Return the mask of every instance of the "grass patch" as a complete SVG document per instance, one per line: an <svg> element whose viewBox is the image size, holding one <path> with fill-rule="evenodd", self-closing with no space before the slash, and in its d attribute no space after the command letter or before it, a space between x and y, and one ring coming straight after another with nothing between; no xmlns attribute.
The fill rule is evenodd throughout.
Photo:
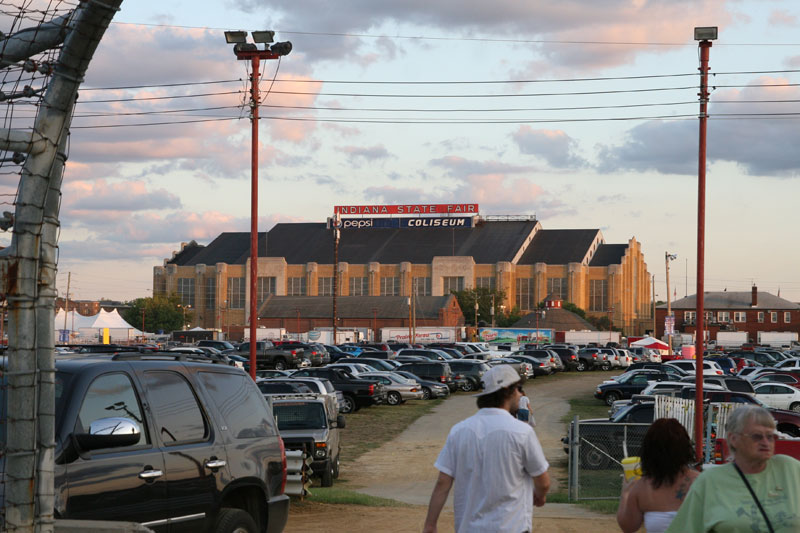
<svg viewBox="0 0 800 533"><path fill-rule="evenodd" d="M410 505L391 499L383 498L364 494L334 486L335 487L310 487L311 494L306 498L312 500L316 503L360 505L374 507L410 507ZM292 497L292 505L302 506L303 502L298 498Z"/></svg>
<svg viewBox="0 0 800 533"><path fill-rule="evenodd" d="M441 398L436 400L410 400L400 406L379 405L361 409L357 412L346 415L346 427L342 430L341 441L341 462L346 463L352 463L365 453L379 447L395 438L420 417L426 414L443 401Z"/></svg>
<svg viewBox="0 0 800 533"><path fill-rule="evenodd" d="M570 411L561 419L565 424L569 424L577 414L581 419L600 418L608 418L608 412L610 408L603 402L595 398L593 392L587 394L569 399Z"/></svg>

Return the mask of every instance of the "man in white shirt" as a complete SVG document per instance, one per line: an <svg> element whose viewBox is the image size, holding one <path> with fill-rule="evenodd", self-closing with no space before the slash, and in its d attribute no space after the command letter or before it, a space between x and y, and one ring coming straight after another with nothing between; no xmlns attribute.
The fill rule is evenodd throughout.
<svg viewBox="0 0 800 533"><path fill-rule="evenodd" d="M516 371L508 365L499 364L483 375L484 390L477 395L479 412L453 427L435 464L440 473L431 496L423 533L436 533L438 519L450 490L454 486L455 529L457 533L482 533L487 532L520 533L530 532L532 527L533 506L543 506L550 483L548 471L549 465L543 454L541 446L531 426L514 418L521 397L522 381Z"/></svg>

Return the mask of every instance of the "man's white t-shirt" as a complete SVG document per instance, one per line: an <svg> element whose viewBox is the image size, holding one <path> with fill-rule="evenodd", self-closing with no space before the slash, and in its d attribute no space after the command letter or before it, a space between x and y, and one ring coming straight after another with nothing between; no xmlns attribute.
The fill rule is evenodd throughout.
<svg viewBox="0 0 800 533"><path fill-rule="evenodd" d="M457 533L470 533L497 532L520 533L531 530L533 511L533 477L543 474L549 467L533 429L528 424L515 419L507 410L495 408L484 408L452 428L435 464L439 471L454 478L454 496L455 528Z"/></svg>

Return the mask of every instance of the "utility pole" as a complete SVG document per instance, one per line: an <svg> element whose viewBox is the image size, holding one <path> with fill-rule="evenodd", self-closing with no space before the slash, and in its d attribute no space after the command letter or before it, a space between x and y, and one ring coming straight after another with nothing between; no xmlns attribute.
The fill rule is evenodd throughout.
<svg viewBox="0 0 800 533"><path fill-rule="evenodd" d="M653 330L653 336L657 338L657 333L656 328L657 324L656 315L656 306L655 283L655 274L652 275L652 280L651 284L652 288L652 308Z"/></svg>
<svg viewBox="0 0 800 533"><path fill-rule="evenodd" d="M334 249L334 262L333 291L332 314L332 322L333 338L332 343L337 345L337 305L338 283L338 258L340 235L339 213L335 212L333 219Z"/></svg>
<svg viewBox="0 0 800 533"><path fill-rule="evenodd" d="M67 320L69 309L68 303L69 301L69 293L71 281L71 271L68 274L68 279L67 290L65 296L65 307L64 326L64 330L67 330Z"/></svg>
<svg viewBox="0 0 800 533"><path fill-rule="evenodd" d="M665 321L665 331L666 329L666 323L670 323L672 326L667 333L668 338L669 354L672 355L672 341L674 330L674 321L672 316L671 307L670 282L669 267L669 261L677 259L677 254L670 254L665 252L666 287L667 295L667 317Z"/></svg>
<svg viewBox="0 0 800 533"><path fill-rule="evenodd" d="M410 295L407 299L408 309L408 326L409 344L413 344L412 337L412 299Z"/></svg>
<svg viewBox="0 0 800 533"><path fill-rule="evenodd" d="M705 215L706 148L708 89L708 77L710 49L712 45L711 40L716 40L718 35L717 27L695 27L694 32L695 40L699 41L700 57L700 86L699 99L700 103L699 124L698 171L697 275L696 286L696 337L695 341L696 359L696 386L694 435L696 458L698 462L702 462L703 458L703 355L705 335L704 324L704 259Z"/></svg>
<svg viewBox="0 0 800 533"><path fill-rule="evenodd" d="M265 60L273 60L289 53L293 47L290 42L277 43L273 44L268 48L266 43L272 43L274 39L274 31L252 31L253 40L257 43L264 43L264 49L259 49L257 44L247 42L247 31L225 31L226 42L235 43L233 50L238 60L251 61L251 75L250 79L251 99L250 105L251 113L251 213L250 298L249 306L250 314L249 320L250 338L250 375L255 381L256 365L257 301L258 232L257 228L258 210L258 139L259 99L260 61Z"/></svg>

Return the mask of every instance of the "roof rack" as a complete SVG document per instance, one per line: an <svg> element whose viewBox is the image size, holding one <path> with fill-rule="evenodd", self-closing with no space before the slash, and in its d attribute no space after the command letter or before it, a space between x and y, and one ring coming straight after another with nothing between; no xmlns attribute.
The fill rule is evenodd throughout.
<svg viewBox="0 0 800 533"><path fill-rule="evenodd" d="M285 393L275 394L264 393L263 396L269 396L273 400L288 400L311 399L322 399L323 394L315 393L299 393L289 394Z"/></svg>
<svg viewBox="0 0 800 533"><path fill-rule="evenodd" d="M222 364L229 366L224 361L207 356L196 354L192 354L176 352L119 352L112 355L112 360L162 360L187 361L202 362L214 364Z"/></svg>

